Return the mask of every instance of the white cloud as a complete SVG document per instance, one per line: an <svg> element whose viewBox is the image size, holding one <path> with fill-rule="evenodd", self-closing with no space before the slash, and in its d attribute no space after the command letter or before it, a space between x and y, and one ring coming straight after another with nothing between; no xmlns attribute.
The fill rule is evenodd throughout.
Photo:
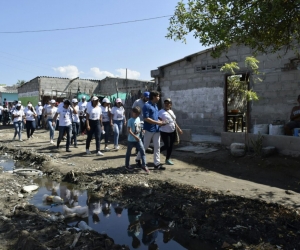
<svg viewBox="0 0 300 250"><path fill-rule="evenodd" d="M126 69L120 68L121 69L116 69L116 72L118 72L118 74L114 74L108 71L102 71L98 68L96 67L94 67L90 69L91 73L92 73L93 77L100 79L102 79L106 77L116 77L125 78L126 76ZM140 75L140 73L136 71L127 69L127 78L132 79L139 79Z"/></svg>
<svg viewBox="0 0 300 250"><path fill-rule="evenodd" d="M79 71L77 67L73 65L69 65L67 66L63 66L55 68L53 68L53 70L60 73L62 77L72 78L76 78L77 77L81 74L85 72Z"/></svg>
<svg viewBox="0 0 300 250"><path fill-rule="evenodd" d="M111 73L107 71L102 71L98 68L96 67L91 68L90 70L95 78L102 79L108 76L109 77L114 77L114 74Z"/></svg>
<svg viewBox="0 0 300 250"><path fill-rule="evenodd" d="M139 79L140 75L140 73L136 71L128 69L127 70L127 78L132 79ZM126 76L126 69L121 68L116 70L118 73L119 71L120 76L118 77L125 78Z"/></svg>

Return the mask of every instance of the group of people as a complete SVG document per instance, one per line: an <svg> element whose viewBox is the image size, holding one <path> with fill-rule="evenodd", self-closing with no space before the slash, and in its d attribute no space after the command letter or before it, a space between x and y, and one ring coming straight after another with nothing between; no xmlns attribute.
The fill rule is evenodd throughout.
<svg viewBox="0 0 300 250"><path fill-rule="evenodd" d="M104 151L111 150L108 146L110 131L112 127L114 137L113 138L114 149L119 150L119 138L125 125L129 136L128 137L127 150L125 160L125 167L129 172L135 168L130 165L130 156L133 148L137 149L136 165L145 172L150 173L147 164L145 151L149 146L152 140L154 147L154 168L158 170L165 170L160 160L160 152L166 150L166 155L165 164L170 165L174 164L171 159L176 129L182 135L182 131L176 123L176 117L172 109L172 102L170 98L164 99L164 109L158 110L157 104L160 99L160 93L156 91L150 92L144 92L142 97L134 102L131 113L131 117L127 122L123 104L121 99L117 98L112 108L111 103L108 98L102 99L101 104L98 97L94 96L87 102L84 95L79 103L76 98L70 100L66 99L59 104L53 99L43 106L41 102L34 108L31 102L28 102L26 107L23 107L20 101L15 104L11 111L15 132L13 139L14 141L18 135L18 140L22 141L22 130L25 125L28 139L32 138L36 127L41 128L42 121L49 128L50 144L54 144L55 128L59 131L55 146L59 148L62 140L66 140L66 152L71 152L70 146L78 147L77 137L81 134L87 134L85 145L86 154L91 155L90 145L93 138L95 138L96 150L96 155L104 156L100 149L100 141L104 138ZM163 147L159 146L162 139Z"/></svg>

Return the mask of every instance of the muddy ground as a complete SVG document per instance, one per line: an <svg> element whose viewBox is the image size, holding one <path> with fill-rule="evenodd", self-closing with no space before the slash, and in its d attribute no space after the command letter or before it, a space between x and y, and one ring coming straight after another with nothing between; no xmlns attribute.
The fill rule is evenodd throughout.
<svg viewBox="0 0 300 250"><path fill-rule="evenodd" d="M144 212L149 212L173 221L177 229L184 229L184 234L178 235L175 230L171 232L177 241L188 249L199 249L193 243L196 239L213 244L216 249L300 249L300 219L299 212L300 200L299 196L300 180L299 158L291 158L278 155L266 158L257 157L250 153L241 158L233 158L227 149L219 145L207 145L219 148L218 151L206 154L197 154L190 152L174 151L173 156L175 166L167 166L165 171L153 171L152 154L147 155L148 165L151 171L149 176L137 170L129 173L123 168L126 149L125 141L118 151L105 152L105 156L96 156L93 150L95 146L93 141L90 149L94 153L90 156L85 155L85 136L79 136L79 148L72 148L72 153L66 153L63 147L58 151L55 146L49 145L49 132L42 130L36 131L35 138L23 142L11 141L14 132L11 127L0 127L1 154L13 154L16 161L26 161L34 168L41 170L55 180L63 180L74 183L83 188L90 190L97 197L101 197L111 201L116 200L125 207ZM39 211L25 200L28 195L20 192L22 186L31 183L28 179L3 172L0 176L0 249L68 249L78 232L66 230L65 220L52 221L47 213ZM126 246L115 245L110 237L93 232L82 232L74 249L126 249ZM130 160L134 163L134 154Z"/></svg>

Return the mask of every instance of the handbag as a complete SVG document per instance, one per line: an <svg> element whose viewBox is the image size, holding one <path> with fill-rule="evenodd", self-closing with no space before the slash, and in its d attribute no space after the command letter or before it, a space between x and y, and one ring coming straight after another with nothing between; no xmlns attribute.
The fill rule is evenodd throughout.
<svg viewBox="0 0 300 250"><path fill-rule="evenodd" d="M174 133L175 133L174 143L172 144L177 145L180 143L180 137L178 131L178 129L175 119L168 110L166 110L169 114L173 120L175 125L175 129Z"/></svg>

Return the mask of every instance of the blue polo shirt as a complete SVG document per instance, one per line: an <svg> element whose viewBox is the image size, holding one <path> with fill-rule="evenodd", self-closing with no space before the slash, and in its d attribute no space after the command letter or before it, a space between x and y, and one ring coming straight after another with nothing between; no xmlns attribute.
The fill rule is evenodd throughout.
<svg viewBox="0 0 300 250"><path fill-rule="evenodd" d="M143 108L143 115L144 119L147 118L154 119L152 120L158 121L158 110L157 105L151 102L152 101L147 101L149 102L146 102ZM150 132L159 132L159 126L155 124L151 124L145 121L144 120L144 125L143 129Z"/></svg>

